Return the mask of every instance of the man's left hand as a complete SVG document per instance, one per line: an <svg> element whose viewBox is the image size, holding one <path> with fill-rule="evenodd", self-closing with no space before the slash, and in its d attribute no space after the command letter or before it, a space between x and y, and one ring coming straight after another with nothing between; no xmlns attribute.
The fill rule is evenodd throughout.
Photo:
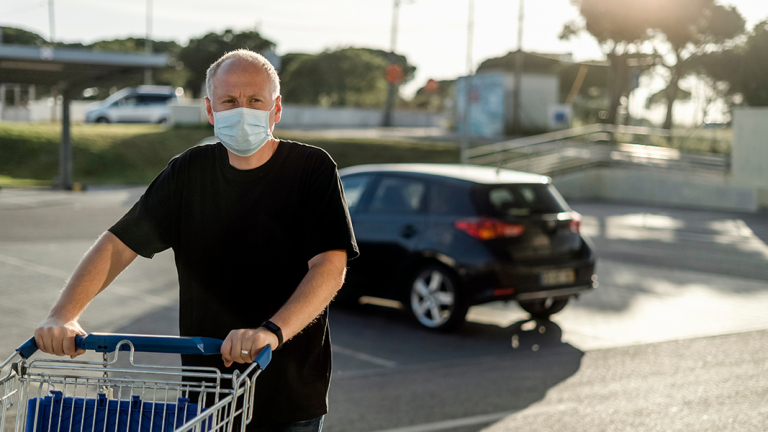
<svg viewBox="0 0 768 432"><path fill-rule="evenodd" d="M230 366L234 363L252 363L257 354L267 345L271 345L273 351L278 345L278 340L276 335L268 330L263 328L255 329L242 329L232 330L228 335L222 345L221 350L223 360L226 367Z"/></svg>

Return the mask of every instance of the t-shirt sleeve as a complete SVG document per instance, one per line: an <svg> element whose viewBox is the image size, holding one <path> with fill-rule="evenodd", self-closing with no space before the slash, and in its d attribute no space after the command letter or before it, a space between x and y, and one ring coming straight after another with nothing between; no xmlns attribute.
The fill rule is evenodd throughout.
<svg viewBox="0 0 768 432"><path fill-rule="evenodd" d="M308 197L308 219L307 248L308 260L321 253L332 250L346 250L348 260L358 257L359 253L341 181L335 164L331 158L323 152L324 157L319 161L311 176Z"/></svg>
<svg viewBox="0 0 768 432"><path fill-rule="evenodd" d="M173 246L174 240L174 229L177 225L176 216L178 212L175 181L177 180L178 158L174 158L168 165L153 181L135 205L114 225L108 230L132 250L143 257L152 258L154 254L161 252Z"/></svg>

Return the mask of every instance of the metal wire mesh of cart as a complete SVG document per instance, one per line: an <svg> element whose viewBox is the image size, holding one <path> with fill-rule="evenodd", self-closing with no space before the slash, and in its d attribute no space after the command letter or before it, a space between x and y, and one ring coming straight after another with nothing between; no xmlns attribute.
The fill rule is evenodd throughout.
<svg viewBox="0 0 768 432"><path fill-rule="evenodd" d="M31 360L27 345L35 343L32 338L0 366L0 432L198 432L243 431L253 418L253 398L256 378L271 359L271 351L268 345L244 372L236 371L232 374L222 374L217 368L151 365L135 364L134 351L179 353L218 354L222 341L205 338L186 338L92 334L77 341L78 347L104 352L104 360L100 362L41 358ZM116 367L119 357L128 355L128 366ZM111 360L106 352L113 352Z"/></svg>

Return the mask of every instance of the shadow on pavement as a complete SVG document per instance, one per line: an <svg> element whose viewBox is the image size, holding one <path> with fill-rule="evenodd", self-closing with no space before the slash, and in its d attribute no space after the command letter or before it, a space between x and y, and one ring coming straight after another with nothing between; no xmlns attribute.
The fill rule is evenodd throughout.
<svg viewBox="0 0 768 432"><path fill-rule="evenodd" d="M331 313L332 336L334 341L334 376L329 398L330 412L326 420L327 430L332 432L381 430L487 414L520 410L544 398L549 389L574 375L580 369L583 352L562 341L562 330L555 322L529 319L517 322L508 327L468 323L456 333L449 334L426 331L407 321L399 311L366 306L357 308L335 308ZM395 363L390 367L366 363L358 359L347 359L357 351ZM343 347L346 354L339 353L337 346Z"/></svg>
<svg viewBox="0 0 768 432"><path fill-rule="evenodd" d="M628 309L638 295L644 294L677 295L690 287L697 289L701 287L730 294L750 294L764 291L768 285L760 282L768 280L768 219L765 215L613 203L575 202L572 207L584 215L581 232L589 237L595 246L600 287L595 293L587 294L578 302L578 307L606 311L620 312ZM743 279L744 283L730 283L733 277ZM608 265L600 265L603 259L613 261ZM691 272L700 273L692 277Z"/></svg>
<svg viewBox="0 0 768 432"><path fill-rule="evenodd" d="M178 325L178 307L165 307L153 311L114 331L114 333L125 334L169 335L174 336L179 334ZM181 366L180 355L170 354L145 353L138 352L134 354L134 364L173 366ZM115 367L126 367L130 364L127 353L121 353Z"/></svg>

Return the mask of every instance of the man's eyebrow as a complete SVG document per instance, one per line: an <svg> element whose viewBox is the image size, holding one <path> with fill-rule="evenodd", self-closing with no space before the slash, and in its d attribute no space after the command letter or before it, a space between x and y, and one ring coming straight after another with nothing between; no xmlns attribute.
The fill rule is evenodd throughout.
<svg viewBox="0 0 768 432"><path fill-rule="evenodd" d="M252 94L245 96L248 98L256 98L266 100L267 98L262 94ZM227 94L221 96L222 99L227 98L231 98L235 99L238 97L233 95Z"/></svg>

